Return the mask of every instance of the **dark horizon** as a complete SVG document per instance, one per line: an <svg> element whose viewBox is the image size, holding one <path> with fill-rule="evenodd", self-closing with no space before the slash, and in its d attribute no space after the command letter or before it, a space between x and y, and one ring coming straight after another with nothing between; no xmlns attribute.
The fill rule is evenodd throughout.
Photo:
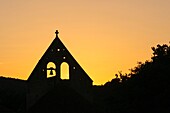
<svg viewBox="0 0 170 113"><path fill-rule="evenodd" d="M67 80L58 79L54 76L52 77L46 78L47 82L43 81L46 79L36 80L35 76L30 79L25 81L18 79L0 77L0 112L19 113L24 113L22 112L31 113L38 113L36 112L47 113L59 112L66 113L78 113L82 112L95 113L145 113L149 112L166 113L170 112L170 107L169 109L170 101L169 103L170 97L170 45L162 44L164 45L157 45L156 47L152 47L153 55L151 58L151 61L139 62L136 67L132 68L130 73L126 74L118 73L115 78L101 86L91 85L84 80L80 81L82 87L76 86L75 82L81 79L72 78L72 77ZM46 53L44 58L48 57L49 52ZM35 69L42 65L40 62ZM72 79L74 80L74 83L71 83ZM51 50L51 46L47 51ZM42 93L45 91L46 89L46 93ZM77 69L76 67L72 69Z"/></svg>

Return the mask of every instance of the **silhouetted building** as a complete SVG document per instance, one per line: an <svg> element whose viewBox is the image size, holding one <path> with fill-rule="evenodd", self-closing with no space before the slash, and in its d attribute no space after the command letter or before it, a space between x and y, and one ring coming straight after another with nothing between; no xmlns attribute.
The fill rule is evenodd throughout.
<svg viewBox="0 0 170 113"><path fill-rule="evenodd" d="M28 79L28 85L26 101L27 109L28 109L32 106L43 96L58 85L63 85L70 88L78 93L83 97L89 101L92 101L91 89L92 85L92 80L82 68L70 53L61 41L58 36L59 31L56 31L56 37L51 44L34 69ZM68 69L64 70L68 72L68 76L66 75L65 74L66 78L62 77L63 66L64 66Z"/></svg>

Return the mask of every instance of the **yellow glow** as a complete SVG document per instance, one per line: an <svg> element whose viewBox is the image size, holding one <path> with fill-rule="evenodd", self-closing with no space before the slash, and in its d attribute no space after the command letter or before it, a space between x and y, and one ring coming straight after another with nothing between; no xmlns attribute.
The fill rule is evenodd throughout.
<svg viewBox="0 0 170 113"><path fill-rule="evenodd" d="M65 62L62 63L60 69L61 67L61 73L60 71L61 77L61 79L65 79L68 80L69 78L69 65Z"/></svg>
<svg viewBox="0 0 170 113"><path fill-rule="evenodd" d="M53 62L50 62L47 64L47 78L51 77L56 76L56 71L54 69L56 69L56 67L55 64ZM51 69L51 70L50 69ZM53 69L53 70L52 69Z"/></svg>
<svg viewBox="0 0 170 113"><path fill-rule="evenodd" d="M0 0L0 71L0 75L24 79L27 79L37 63L48 47L51 43L55 36L55 30L58 29L60 38L74 57L94 81L94 84L103 84L113 78L115 73L121 70L128 73L128 69L134 67L138 61L144 61L150 58L152 53L150 48L155 45L169 42L170 30L170 10L169 6L170 2L169 0L82 0L60 0L62 1L54 0Z"/></svg>

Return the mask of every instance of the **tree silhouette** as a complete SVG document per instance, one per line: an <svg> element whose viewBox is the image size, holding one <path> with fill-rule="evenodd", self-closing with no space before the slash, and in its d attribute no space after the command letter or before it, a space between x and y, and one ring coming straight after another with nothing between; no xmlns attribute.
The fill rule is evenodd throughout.
<svg viewBox="0 0 170 113"><path fill-rule="evenodd" d="M136 67L130 69L130 73L126 74L127 73L123 74L120 72L116 75L120 77L119 85L118 88L114 88L114 91L113 91L111 96L106 99L106 106L107 106L110 113L114 111L116 113L133 113L156 112L160 112L158 113L166 112L170 112L170 111L169 107L170 103L168 100L170 100L170 52L170 46L166 44L161 45L159 43L156 47L152 47L153 55L150 60L146 60L143 64L142 62L138 62ZM113 86L115 84L114 82L110 82L109 86ZM111 81L115 81L116 78Z"/></svg>

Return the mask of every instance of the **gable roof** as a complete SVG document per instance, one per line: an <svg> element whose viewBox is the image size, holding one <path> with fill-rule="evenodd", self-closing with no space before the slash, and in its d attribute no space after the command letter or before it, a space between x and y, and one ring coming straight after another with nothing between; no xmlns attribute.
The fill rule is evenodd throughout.
<svg viewBox="0 0 170 113"><path fill-rule="evenodd" d="M42 78L39 76L34 76L36 75L43 69L46 67L47 62L60 62L58 63L66 62L70 64L74 64L76 66L73 68L77 68L78 66L79 71L80 69L82 73L83 72L87 79L88 79L92 82L93 82L92 80L83 69L78 63L68 50L59 38L58 35L58 31L56 31L56 37L46 51L39 61L34 69L28 79L28 81L33 80L37 78L38 79L39 77ZM66 57L67 57L67 59L63 58ZM60 51L60 55L59 53Z"/></svg>

